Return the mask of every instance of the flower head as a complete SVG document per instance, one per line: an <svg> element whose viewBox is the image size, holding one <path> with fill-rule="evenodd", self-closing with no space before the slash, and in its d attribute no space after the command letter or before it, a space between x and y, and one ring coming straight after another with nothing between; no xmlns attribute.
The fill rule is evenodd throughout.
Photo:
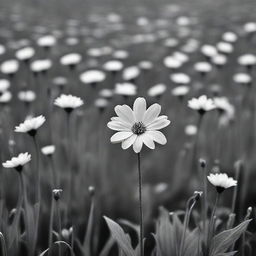
<svg viewBox="0 0 256 256"><path fill-rule="evenodd" d="M103 71L97 70L90 70L85 72L80 75L80 79L83 83L88 84L96 84L101 82L105 80L106 76L106 75Z"/></svg>
<svg viewBox="0 0 256 256"><path fill-rule="evenodd" d="M55 146L53 145L48 145L41 148L42 155L43 154L47 156L50 156L54 154L55 150Z"/></svg>
<svg viewBox="0 0 256 256"><path fill-rule="evenodd" d="M217 173L215 174L209 174L211 175L207 176L208 180L216 189L218 193L221 193L228 188L235 186L237 186L237 181L232 178L233 177L227 177L229 176L225 173Z"/></svg>
<svg viewBox="0 0 256 256"><path fill-rule="evenodd" d="M161 110L161 106L156 103L152 105L146 110L146 102L144 98L139 97L135 101L133 106L133 110L127 105L116 105L115 110L117 117L112 118L108 125L109 128L118 132L114 134L111 138L111 143L122 143L122 148L126 149L133 145L133 149L135 153L139 153L141 151L143 144L144 144L151 149L155 149L155 142L164 145L167 141L163 133L157 130L163 129L170 124L170 122L165 115L159 116Z"/></svg>
<svg viewBox="0 0 256 256"><path fill-rule="evenodd" d="M82 99L80 98L69 94L69 95L62 94L62 95L55 99L54 104L55 105L66 110L68 112L70 112L79 107L83 105L84 103Z"/></svg>
<svg viewBox="0 0 256 256"><path fill-rule="evenodd" d="M12 157L11 160L8 160L2 164L4 168L13 168L20 172L25 164L31 161L31 155L26 152L27 153L21 153L16 157Z"/></svg>
<svg viewBox="0 0 256 256"><path fill-rule="evenodd" d="M54 199L57 201L59 200L63 191L62 189L53 189L52 191Z"/></svg>
<svg viewBox="0 0 256 256"><path fill-rule="evenodd" d="M26 120L18 126L15 127L15 132L23 133L27 133L31 136L35 136L37 131L44 123L46 119L45 118L43 115L41 115L37 117L30 118Z"/></svg>
<svg viewBox="0 0 256 256"><path fill-rule="evenodd" d="M188 107L192 109L196 110L200 113L198 114L204 114L204 113L209 111L215 109L215 106L213 100L206 97L208 96L204 95L203 95L198 98L194 98L188 101Z"/></svg>

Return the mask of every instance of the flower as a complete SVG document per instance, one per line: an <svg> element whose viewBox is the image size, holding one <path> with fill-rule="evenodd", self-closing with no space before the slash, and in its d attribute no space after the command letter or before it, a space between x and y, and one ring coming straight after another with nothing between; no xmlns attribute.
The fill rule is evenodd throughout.
<svg viewBox="0 0 256 256"><path fill-rule="evenodd" d="M252 78L251 75L250 75L246 73L238 73L234 75L233 78L234 82L238 83L239 84L248 85L252 82Z"/></svg>
<svg viewBox="0 0 256 256"><path fill-rule="evenodd" d="M107 88L103 89L99 91L99 96L100 96L104 98L108 99L112 98L114 93L113 90L109 89L105 89Z"/></svg>
<svg viewBox="0 0 256 256"><path fill-rule="evenodd" d="M255 65L256 65L256 56L253 54L246 54L242 55L238 58L238 63L242 66L251 67Z"/></svg>
<svg viewBox="0 0 256 256"><path fill-rule="evenodd" d="M185 134L189 136L193 136L197 134L198 130L197 126L190 124L186 126L185 129Z"/></svg>
<svg viewBox="0 0 256 256"><path fill-rule="evenodd" d="M215 107L213 100L206 97L208 96L205 95L203 95L198 98L192 98L192 99L188 101L188 107L192 109L196 110L200 113L198 114L204 114L204 113L212 110L216 108Z"/></svg>
<svg viewBox="0 0 256 256"><path fill-rule="evenodd" d="M67 54L61 57L60 62L63 66L70 66L71 68L74 67L81 62L82 58L82 56L80 54L76 53L69 53L71 54Z"/></svg>
<svg viewBox="0 0 256 256"><path fill-rule="evenodd" d="M16 157L12 157L11 160L7 160L6 162L2 163L3 167L6 168L14 168L18 171L21 172L24 165L31 161L31 155L26 152L27 153L21 153Z"/></svg>
<svg viewBox="0 0 256 256"><path fill-rule="evenodd" d="M133 111L128 105L116 105L115 110L117 117L113 117L107 125L110 129L117 131L110 139L112 143L122 143L122 148L126 149L133 145L133 149L135 153L139 153L141 151L143 144L144 144L151 149L155 148L155 142L163 145L167 143L167 141L163 133L157 130L163 129L170 124L170 122L165 115L159 116L161 110L161 106L156 103L152 105L146 110L146 100L140 97L135 100L133 107Z"/></svg>
<svg viewBox="0 0 256 256"><path fill-rule="evenodd" d="M50 156L54 154L55 150L55 146L53 145L48 145L41 148L42 155L43 154L47 156Z"/></svg>
<svg viewBox="0 0 256 256"><path fill-rule="evenodd" d="M170 75L170 78L172 81L173 82L180 85L184 85L190 83L191 81L190 77L187 74L183 73L177 73Z"/></svg>
<svg viewBox="0 0 256 256"><path fill-rule="evenodd" d="M212 69L211 63L210 65L208 62L199 62L194 65L194 69L198 72L202 74L205 74L211 71Z"/></svg>
<svg viewBox="0 0 256 256"><path fill-rule="evenodd" d="M190 89L188 86L182 85L177 87L176 87L172 89L171 94L174 96L176 96L182 99L183 97L189 93Z"/></svg>
<svg viewBox="0 0 256 256"><path fill-rule="evenodd" d="M173 69L177 69L181 67L183 63L178 59L174 58L176 57L171 56L167 56L166 58L165 56L163 63L164 61L164 65L168 68Z"/></svg>
<svg viewBox="0 0 256 256"><path fill-rule="evenodd" d="M69 95L62 94L62 95L55 99L54 104L55 105L59 107L64 109L65 110L70 113L70 112L79 107L83 105L84 103L82 99L80 98L69 94Z"/></svg>
<svg viewBox="0 0 256 256"><path fill-rule="evenodd" d="M211 45L206 45L208 44L204 45L201 47L201 50L202 54L206 56L207 57L212 57L216 55L217 55L217 51L216 47L215 47Z"/></svg>
<svg viewBox="0 0 256 256"><path fill-rule="evenodd" d="M256 32L256 23L254 22L249 22L245 24L244 27L245 32L249 34L252 34Z"/></svg>
<svg viewBox="0 0 256 256"><path fill-rule="evenodd" d="M123 50L118 50L114 52L113 55L114 58L124 60L122 59L127 59L129 55L129 53L127 51Z"/></svg>
<svg viewBox="0 0 256 256"><path fill-rule="evenodd" d="M63 191L62 189L53 189L52 191L54 199L57 201L59 200Z"/></svg>
<svg viewBox="0 0 256 256"><path fill-rule="evenodd" d="M225 190L231 187L236 186L237 186L237 181L230 177L225 173L220 173L212 174L212 173L208 176L207 177L209 182L214 186L215 186L218 193L222 193Z"/></svg>
<svg viewBox="0 0 256 256"><path fill-rule="evenodd" d="M35 100L36 99L36 95L34 91L28 90L26 91L20 91L18 94L18 96L19 100L24 102L29 103Z"/></svg>
<svg viewBox="0 0 256 256"><path fill-rule="evenodd" d="M90 70L85 72L80 75L80 79L83 83L88 84L96 84L101 82L105 80L106 76L105 73L99 70Z"/></svg>
<svg viewBox="0 0 256 256"><path fill-rule="evenodd" d="M227 42L230 43L235 43L237 41L238 37L234 32L228 31L229 32L225 32L222 36L222 39Z"/></svg>
<svg viewBox="0 0 256 256"><path fill-rule="evenodd" d="M123 69L123 63L121 61L115 60L111 60L107 62L103 65L104 70L114 73L115 73Z"/></svg>
<svg viewBox="0 0 256 256"><path fill-rule="evenodd" d="M6 91L7 91L8 88L9 90L10 84L9 80L4 79L0 79L0 93L2 93Z"/></svg>
<svg viewBox="0 0 256 256"><path fill-rule="evenodd" d="M100 110L102 111L107 107L109 103L107 99L103 98L99 98L94 101L94 105Z"/></svg>
<svg viewBox="0 0 256 256"><path fill-rule="evenodd" d="M122 76L125 81L131 81L136 79L140 74L140 69L136 66L132 66L125 68L123 71L123 72Z"/></svg>
<svg viewBox="0 0 256 256"><path fill-rule="evenodd" d="M149 61L140 61L138 65L141 70L149 70L153 68L153 63Z"/></svg>
<svg viewBox="0 0 256 256"><path fill-rule="evenodd" d="M54 36L50 35L46 35L44 36L39 38L37 42L38 45L45 48L49 48L55 45L56 43L56 38Z"/></svg>
<svg viewBox="0 0 256 256"><path fill-rule="evenodd" d="M218 51L224 54L229 54L233 52L234 48L232 44L227 42L219 42L217 45L217 47Z"/></svg>
<svg viewBox="0 0 256 256"><path fill-rule="evenodd" d="M10 91L4 91L0 97L0 103L2 103L2 104L10 102L12 98L12 95Z"/></svg>
<svg viewBox="0 0 256 256"><path fill-rule="evenodd" d="M219 67L223 66L224 65L227 63L227 58L226 56L221 54L216 54L218 55L213 56L211 60L213 64L214 64Z"/></svg>
<svg viewBox="0 0 256 256"><path fill-rule="evenodd" d="M0 69L3 74L12 75L16 73L18 71L19 67L19 62L17 60L13 59L9 60L7 60L2 63L0 67Z"/></svg>
<svg viewBox="0 0 256 256"><path fill-rule="evenodd" d="M37 117L30 118L26 120L22 123L15 127L15 132L23 133L27 133L31 136L35 136L37 131L44 123L46 119L45 118L43 115L41 115Z"/></svg>
<svg viewBox="0 0 256 256"><path fill-rule="evenodd" d="M161 97L159 96L163 95L167 88L165 84L157 84L153 86L148 90L147 94L151 97Z"/></svg>
<svg viewBox="0 0 256 256"><path fill-rule="evenodd" d="M41 60L36 60L31 63L30 68L32 72L37 73L41 72L45 72L49 69L50 69L52 65L52 61L48 59L39 59Z"/></svg>
<svg viewBox="0 0 256 256"><path fill-rule="evenodd" d="M35 50L31 47L27 47L23 48L17 51L15 55L18 60L25 61L25 62L29 60L34 56L35 52Z"/></svg>
<svg viewBox="0 0 256 256"><path fill-rule="evenodd" d="M126 83L117 83L115 86L114 93L118 95L127 96L133 96L137 94L137 86L131 83L124 82Z"/></svg>

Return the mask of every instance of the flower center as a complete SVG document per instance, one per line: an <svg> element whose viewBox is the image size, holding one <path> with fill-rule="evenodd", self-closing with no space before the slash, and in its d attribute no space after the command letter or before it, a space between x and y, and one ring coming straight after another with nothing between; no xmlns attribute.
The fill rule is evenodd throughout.
<svg viewBox="0 0 256 256"><path fill-rule="evenodd" d="M136 122L132 127L132 129L131 129L134 134L140 135L144 133L145 131L146 133L146 128L144 124L141 122Z"/></svg>

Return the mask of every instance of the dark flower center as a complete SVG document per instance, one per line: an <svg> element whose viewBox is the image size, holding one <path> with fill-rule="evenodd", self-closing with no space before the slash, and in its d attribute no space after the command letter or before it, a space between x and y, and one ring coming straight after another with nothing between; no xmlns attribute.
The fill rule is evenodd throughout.
<svg viewBox="0 0 256 256"><path fill-rule="evenodd" d="M136 122L132 127L132 129L131 129L133 133L139 135L143 134L146 130L146 129L145 125L141 122Z"/></svg>

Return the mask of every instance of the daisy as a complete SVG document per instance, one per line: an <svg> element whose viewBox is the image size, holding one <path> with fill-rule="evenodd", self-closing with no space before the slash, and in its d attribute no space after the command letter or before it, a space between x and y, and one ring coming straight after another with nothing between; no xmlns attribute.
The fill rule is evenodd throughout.
<svg viewBox="0 0 256 256"><path fill-rule="evenodd" d="M32 102L36 99L36 95L34 91L28 90L26 91L20 91L18 94L18 99L21 101L28 103Z"/></svg>
<svg viewBox="0 0 256 256"><path fill-rule="evenodd" d="M230 43L235 43L237 41L238 37L234 32L227 31L229 32L225 32L222 36L222 39L227 42Z"/></svg>
<svg viewBox="0 0 256 256"><path fill-rule="evenodd" d="M43 154L47 156L50 156L54 154L55 150L55 146L53 145L48 145L41 148L42 155Z"/></svg>
<svg viewBox="0 0 256 256"><path fill-rule="evenodd" d="M149 61L142 61L140 63L139 61L138 67L142 70L146 70L144 71L149 70L153 68L153 63Z"/></svg>
<svg viewBox="0 0 256 256"><path fill-rule="evenodd" d="M170 48L176 47L179 43L178 39L174 38L167 38L164 43L164 46Z"/></svg>
<svg viewBox="0 0 256 256"><path fill-rule="evenodd" d="M89 84L94 85L104 81L106 77L106 74L103 72L99 70L90 70L81 74L80 77L81 82L86 83L84 84Z"/></svg>
<svg viewBox="0 0 256 256"><path fill-rule="evenodd" d="M191 82L191 79L187 74L183 73L176 73L171 75L170 74L170 78L172 81L173 82L180 85L185 85Z"/></svg>
<svg viewBox="0 0 256 256"><path fill-rule="evenodd" d="M1 72L4 74L10 75L11 76L13 75L18 71L19 67L19 62L17 60L13 59L11 60L7 60L2 63L0 67Z"/></svg>
<svg viewBox="0 0 256 256"><path fill-rule="evenodd" d="M0 103L5 104L11 101L12 97L12 95L10 91L4 91L0 96Z"/></svg>
<svg viewBox="0 0 256 256"><path fill-rule="evenodd" d="M125 96L123 97L133 96L137 94L137 86L132 83L124 82L126 83L117 83L115 86L114 92L115 94Z"/></svg>
<svg viewBox="0 0 256 256"><path fill-rule="evenodd" d="M113 57L116 59L123 60L128 58L129 57L129 53L127 51L123 50L118 50L113 53Z"/></svg>
<svg viewBox="0 0 256 256"><path fill-rule="evenodd" d="M172 95L180 98L180 99L184 99L182 98L189 93L190 89L188 86L182 85L183 86L179 86L172 89L171 93Z"/></svg>
<svg viewBox="0 0 256 256"><path fill-rule="evenodd" d="M252 79L251 75L250 75L246 73L238 73L234 75L233 78L234 82L238 83L239 84L246 85L250 85L252 81Z"/></svg>
<svg viewBox="0 0 256 256"><path fill-rule="evenodd" d="M10 81L5 79L0 79L0 94L8 90L10 86Z"/></svg>
<svg viewBox="0 0 256 256"><path fill-rule="evenodd" d="M99 96L107 99L111 99L112 98L114 93L113 90L109 89L103 89L99 91Z"/></svg>
<svg viewBox="0 0 256 256"><path fill-rule="evenodd" d="M151 97L157 97L157 98L163 95L167 88L165 84L157 84L153 86L148 90L147 94Z"/></svg>
<svg viewBox="0 0 256 256"><path fill-rule="evenodd" d="M212 57L216 55L217 55L218 52L217 51L216 47L215 47L211 45L204 45L201 47L201 51L204 56L208 57Z"/></svg>
<svg viewBox="0 0 256 256"><path fill-rule="evenodd" d="M229 54L233 52L234 51L234 47L231 43L225 42L219 42L216 47L217 47L218 51L224 54Z"/></svg>
<svg viewBox="0 0 256 256"><path fill-rule="evenodd" d="M123 69L123 63L121 61L115 60L111 60L107 62L103 65L104 70L114 73L118 73L117 72Z"/></svg>
<svg viewBox="0 0 256 256"><path fill-rule="evenodd" d="M42 37L41 37L37 40L37 44L42 47L47 48L47 49L55 45L56 43L56 38L54 36L50 35L46 35Z"/></svg>
<svg viewBox="0 0 256 256"><path fill-rule="evenodd" d="M168 56L166 57L165 57L163 62L166 67L172 69L177 69L181 67L183 63L179 60L175 58L172 56Z"/></svg>
<svg viewBox="0 0 256 256"><path fill-rule="evenodd" d="M213 64L214 64L218 67L221 67L227 63L227 58L226 56L221 54L216 54L218 55L213 56L211 60Z"/></svg>
<svg viewBox="0 0 256 256"><path fill-rule="evenodd" d="M82 56L80 54L76 53L72 53L65 55L61 57L60 62L63 66L69 66L70 68L74 68L75 66L81 62L82 58Z"/></svg>
<svg viewBox="0 0 256 256"><path fill-rule="evenodd" d="M244 27L245 32L249 34L252 34L256 32L256 23L254 22L249 22L245 24Z"/></svg>
<svg viewBox="0 0 256 256"><path fill-rule="evenodd" d="M215 174L209 174L211 175L207 176L208 180L216 189L218 193L221 193L225 190L231 187L236 186L237 186L237 181L230 177L225 173L217 173Z"/></svg>
<svg viewBox="0 0 256 256"><path fill-rule="evenodd" d="M30 67L31 71L35 73L36 75L36 73L45 72L51 68L52 66L52 61L48 59L42 59L40 60L36 60L31 63Z"/></svg>
<svg viewBox="0 0 256 256"><path fill-rule="evenodd" d="M122 143L122 148L126 149L133 145L133 149L135 153L139 153L141 151L143 144L144 144L151 149L155 148L155 142L163 145L167 143L167 141L163 133L157 130L163 129L171 123L166 116L159 116L161 110L161 106L156 103L152 105L146 110L146 102L144 98L139 97L135 101L133 106L133 110L127 105L116 105L115 110L117 117L113 117L109 123L107 124L109 128L118 132L113 135L110 139L112 143Z"/></svg>
<svg viewBox="0 0 256 256"><path fill-rule="evenodd" d="M195 71L196 71L202 74L203 75L210 72L212 69L211 63L210 65L208 62L199 62L195 64L194 67Z"/></svg>
<svg viewBox="0 0 256 256"><path fill-rule="evenodd" d="M24 48L23 48L17 51L15 55L17 59L25 62L29 61L34 55L35 54L35 50L31 47L26 47Z"/></svg>
<svg viewBox="0 0 256 256"><path fill-rule="evenodd" d="M105 111L104 110L108 105L109 103L107 99L103 98L99 98L94 101L94 105L101 111Z"/></svg>
<svg viewBox="0 0 256 256"><path fill-rule="evenodd" d="M63 191L62 189L53 189L52 191L54 199L57 201L59 200Z"/></svg>
<svg viewBox="0 0 256 256"><path fill-rule="evenodd" d="M205 95L203 95L198 98L194 98L188 101L188 107L192 109L197 110L199 114L203 115L204 113L212 110L216 108L212 99L207 98L207 96Z"/></svg>
<svg viewBox="0 0 256 256"><path fill-rule="evenodd" d="M136 79L140 74L140 69L136 66L130 66L132 67L128 67L123 70L123 74L122 76L125 81L132 81Z"/></svg>
<svg viewBox="0 0 256 256"><path fill-rule="evenodd" d="M84 103L82 99L80 98L69 94L69 95L62 94L62 95L55 99L54 104L55 105L59 107L64 109L65 111L69 113L73 111L75 109L83 105Z"/></svg>
<svg viewBox="0 0 256 256"><path fill-rule="evenodd" d="M7 160L6 162L2 163L3 167L6 168L13 168L19 172L21 172L23 168L24 165L31 161L31 155L26 152L27 153L21 153L16 157L12 157L11 160Z"/></svg>
<svg viewBox="0 0 256 256"><path fill-rule="evenodd" d="M44 123L46 119L45 118L43 115L39 115L41 116L30 118L29 118L22 123L15 127L15 132L23 133L27 133L31 136L35 136L37 132L37 131Z"/></svg>

